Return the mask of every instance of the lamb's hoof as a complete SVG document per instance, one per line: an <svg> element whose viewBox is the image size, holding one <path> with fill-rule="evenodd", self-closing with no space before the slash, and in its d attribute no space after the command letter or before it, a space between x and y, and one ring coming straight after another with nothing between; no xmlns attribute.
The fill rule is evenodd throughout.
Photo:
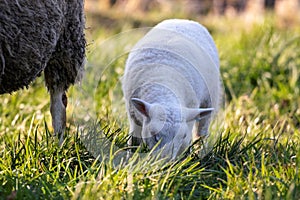
<svg viewBox="0 0 300 200"><path fill-rule="evenodd" d="M62 147L64 140L64 136L63 138L64 134L63 132L57 132L59 133L55 132L53 135L54 138L58 138L59 142L60 143L58 143L60 147Z"/></svg>

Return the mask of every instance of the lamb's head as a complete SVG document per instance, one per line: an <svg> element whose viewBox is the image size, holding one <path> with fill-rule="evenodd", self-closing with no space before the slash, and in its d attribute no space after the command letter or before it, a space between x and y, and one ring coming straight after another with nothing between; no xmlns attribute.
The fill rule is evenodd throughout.
<svg viewBox="0 0 300 200"><path fill-rule="evenodd" d="M151 149L156 146L156 150L163 149L161 155L162 157L172 159L181 154L191 144L192 138L192 131L194 122L199 119L199 118L209 114L213 111L213 108L183 108L179 106L167 106L155 103L149 103L143 100L136 98L132 98L131 101L134 106L141 114L143 118L142 126L142 130L141 134L143 142Z"/></svg>

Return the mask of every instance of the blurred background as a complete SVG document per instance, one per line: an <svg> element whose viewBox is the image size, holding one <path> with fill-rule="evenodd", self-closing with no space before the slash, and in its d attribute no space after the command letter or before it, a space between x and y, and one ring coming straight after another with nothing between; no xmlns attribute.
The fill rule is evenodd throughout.
<svg viewBox="0 0 300 200"><path fill-rule="evenodd" d="M164 19L173 18L184 18L197 21L207 27L214 39L219 52L221 63L221 72L227 97L231 99L244 94L249 94L257 86L262 87L265 80L270 82L270 87L274 87L275 78L271 75L282 77L281 83L290 81L298 83L298 81L294 81L294 76L298 78L298 47L300 31L300 0L85 0L86 28L86 33L89 46L87 49L88 53L88 61L101 69L105 67L105 63L103 59L104 54L113 54L119 47L118 43L112 45L114 50L108 50L108 43L101 47L97 44L107 40L117 34L122 33L120 37L124 39L124 33L135 28L148 27L152 27ZM127 40L123 43L134 44L140 37L128 32ZM112 69L112 71L119 71L119 77L123 72L124 60L119 66L118 70Z"/></svg>
<svg viewBox="0 0 300 200"><path fill-rule="evenodd" d="M281 27L288 27L297 25L300 21L300 0L85 0L85 7L88 19L87 22L91 25L99 25L107 27L114 27L122 25L137 27L144 25L152 26L153 24L166 18L188 18L200 21L208 18L218 18L222 17L229 18L240 18L247 24L262 21L263 16L272 14L276 21L276 24Z"/></svg>

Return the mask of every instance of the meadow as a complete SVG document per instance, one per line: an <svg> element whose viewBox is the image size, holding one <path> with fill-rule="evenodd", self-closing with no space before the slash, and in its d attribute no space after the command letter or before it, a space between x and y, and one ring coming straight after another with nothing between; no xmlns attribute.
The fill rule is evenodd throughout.
<svg viewBox="0 0 300 200"><path fill-rule="evenodd" d="M156 21L126 22L114 22L113 27L109 21L106 25L93 21L86 30L88 40L86 73L81 85L72 87L69 92L68 120L65 143L59 148L57 139L51 136L52 129L49 108L49 96L44 86L43 77L38 78L29 88L10 94L0 95L0 199L300 199L300 50L300 29L296 27L282 28L278 27L272 17L266 17L263 22L245 25L242 19L216 19L212 18L200 20L209 29L215 40L219 52L224 90L224 100L217 129L213 130L210 138L212 147L203 153L197 144L174 162L163 162L150 154L142 153L140 148L129 160L125 160L128 125L119 82L124 69L124 64L130 48L148 29L133 29L139 27L155 25Z"/></svg>

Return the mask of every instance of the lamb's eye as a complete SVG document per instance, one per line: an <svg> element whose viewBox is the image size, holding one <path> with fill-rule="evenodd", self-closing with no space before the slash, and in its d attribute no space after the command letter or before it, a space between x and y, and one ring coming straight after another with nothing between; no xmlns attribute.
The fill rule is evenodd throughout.
<svg viewBox="0 0 300 200"><path fill-rule="evenodd" d="M150 133L153 137L154 136L157 134L155 131L151 131Z"/></svg>
<svg viewBox="0 0 300 200"><path fill-rule="evenodd" d="M157 142L161 139L159 135L160 134L156 134L155 136L154 134L155 141Z"/></svg>

